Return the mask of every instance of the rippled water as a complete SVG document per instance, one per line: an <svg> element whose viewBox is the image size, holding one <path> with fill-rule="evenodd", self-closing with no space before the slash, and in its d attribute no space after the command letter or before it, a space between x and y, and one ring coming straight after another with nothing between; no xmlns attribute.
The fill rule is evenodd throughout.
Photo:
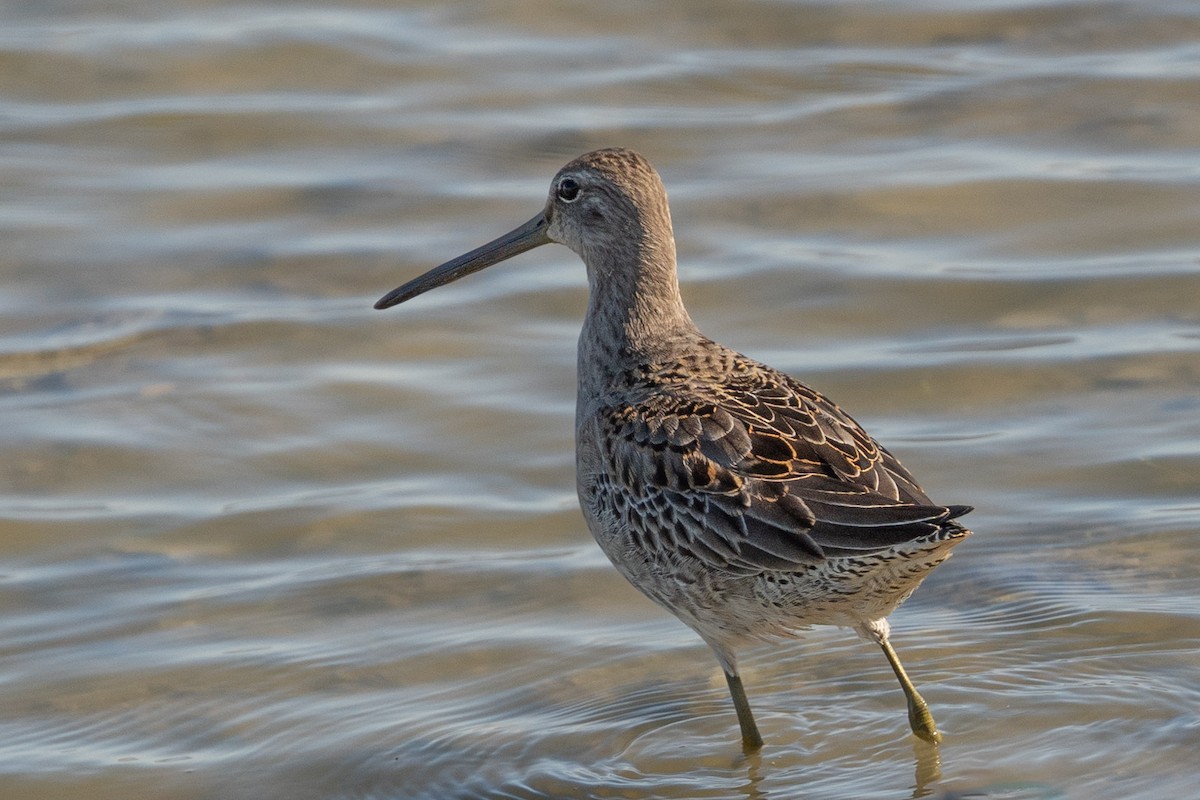
<svg viewBox="0 0 1200 800"><path fill-rule="evenodd" d="M1150 798L1195 796L1200 719L1200 9L1194 2L896 2L251 5L246 3L6 3L0 33L0 477L0 792L5 798L584 797L823 798ZM701 641L622 582L589 539L575 505L571 460L575 341L586 295L582 268L565 248L545 248L386 314L369 305L397 283L530 217L561 162L606 144L635 147L656 162L671 192L686 300L705 333L800 376L840 401L906 461L939 502L974 504L973 536L893 618L896 645L947 734L939 753L913 743L898 688L877 650L834 628L746 654L746 683L768 743L760 758L743 759L721 674Z"/></svg>

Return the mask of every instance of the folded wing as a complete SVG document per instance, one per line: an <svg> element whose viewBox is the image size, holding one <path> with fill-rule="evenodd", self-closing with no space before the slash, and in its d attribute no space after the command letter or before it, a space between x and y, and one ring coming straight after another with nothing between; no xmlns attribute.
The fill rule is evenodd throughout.
<svg viewBox="0 0 1200 800"><path fill-rule="evenodd" d="M648 393L645 403L631 403L605 410L608 473L634 501L633 513L657 516L659 530L673 539L672 546L719 567L735 571L788 570L829 558L874 552L935 533L972 509L965 506L938 506L929 499L905 468L834 403L790 378L749 361L748 368L714 386L680 386L676 391Z"/></svg>

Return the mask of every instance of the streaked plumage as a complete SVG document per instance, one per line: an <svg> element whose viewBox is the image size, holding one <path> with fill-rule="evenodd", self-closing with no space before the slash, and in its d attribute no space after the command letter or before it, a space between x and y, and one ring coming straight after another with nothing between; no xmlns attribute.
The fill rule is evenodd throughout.
<svg viewBox="0 0 1200 800"><path fill-rule="evenodd" d="M672 231L665 189L649 162L629 150L612 149L588 153L564 167L554 179L545 209L525 225L400 287L376 303L382 309L546 242L563 242L583 258L589 276L589 306L580 338L576 429L578 494L589 529L611 561L636 587L695 629L713 650L726 673L747 750L762 745L737 669L736 649L744 642L788 634L817 623L847 626L881 644L905 691L913 732L932 742L939 738L931 716L889 645L886 617L969 532L953 520L971 509L934 504L902 465L835 404L794 379L703 337L692 322L679 296Z"/></svg>

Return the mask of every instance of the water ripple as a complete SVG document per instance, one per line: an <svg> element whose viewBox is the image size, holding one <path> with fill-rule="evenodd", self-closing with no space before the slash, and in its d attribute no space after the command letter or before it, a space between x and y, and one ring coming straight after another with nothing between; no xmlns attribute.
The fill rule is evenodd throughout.
<svg viewBox="0 0 1200 800"><path fill-rule="evenodd" d="M1197 330L1197 13L1193 2L817 4L741 3L309 7L10 4L0 36L0 232L0 408L0 655L0 766L6 797L303 797L1161 798L1194 794L1197 691ZM948 735L937 753L909 740L900 690L877 648L837 629L746 650L746 685L769 744L760 758L742 758L724 680L703 643L625 584L591 542L575 509L572 452L575 352L587 281L574 256L550 247L386 315L369 308L382 291L526 219L544 201L546 180L567 157L613 143L646 151L670 187L688 308L708 335L796 374L844 404L902 458L939 502L973 503L976 535L893 616L894 642Z"/></svg>

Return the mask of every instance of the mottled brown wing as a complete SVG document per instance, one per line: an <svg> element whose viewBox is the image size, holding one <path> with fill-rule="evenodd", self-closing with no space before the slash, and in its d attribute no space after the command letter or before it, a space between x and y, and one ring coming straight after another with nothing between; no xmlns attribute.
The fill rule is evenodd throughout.
<svg viewBox="0 0 1200 800"><path fill-rule="evenodd" d="M933 533L970 508L935 506L898 461L834 404L790 378L759 365L715 387L678 386L656 392L644 402L607 410L611 452L606 455L614 475L640 504L639 513L655 515L679 548L695 550L703 559L728 568L788 569L834 556L875 551Z"/></svg>

